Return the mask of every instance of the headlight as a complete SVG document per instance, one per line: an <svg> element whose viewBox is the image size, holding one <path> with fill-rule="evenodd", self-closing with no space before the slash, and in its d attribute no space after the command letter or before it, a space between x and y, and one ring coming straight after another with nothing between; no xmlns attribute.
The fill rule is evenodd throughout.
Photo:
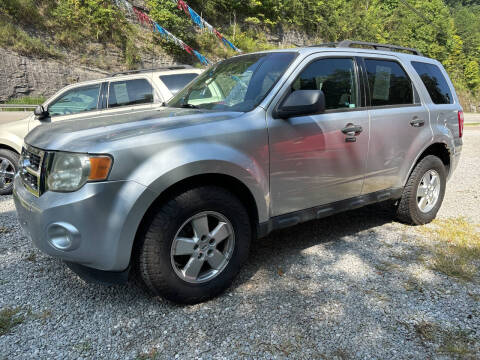
<svg viewBox="0 0 480 360"><path fill-rule="evenodd" d="M112 163L112 157L104 155L93 155L58 152L54 154L53 161L47 175L46 181L48 190L63 192L72 192L78 190L88 181L99 181L107 179Z"/></svg>

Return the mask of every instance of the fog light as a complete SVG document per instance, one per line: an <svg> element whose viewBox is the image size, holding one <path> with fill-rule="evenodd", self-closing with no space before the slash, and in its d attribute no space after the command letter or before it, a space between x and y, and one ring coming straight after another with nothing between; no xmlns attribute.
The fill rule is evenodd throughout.
<svg viewBox="0 0 480 360"><path fill-rule="evenodd" d="M70 251L75 249L79 247L80 243L80 234L78 230L72 225L67 223L52 223L47 229L47 234L48 240L51 246L58 250L66 251Z"/></svg>

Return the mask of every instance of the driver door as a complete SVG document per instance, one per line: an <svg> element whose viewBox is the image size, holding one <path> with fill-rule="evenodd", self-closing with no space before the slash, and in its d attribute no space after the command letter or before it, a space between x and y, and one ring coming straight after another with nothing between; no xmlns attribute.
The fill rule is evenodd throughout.
<svg viewBox="0 0 480 360"><path fill-rule="evenodd" d="M355 197L361 194L364 178L369 139L369 115L362 95L359 71L355 58L342 55L335 57L325 57L313 56L304 60L304 66L296 70L289 81L273 102L268 114L270 153L270 178L271 216L277 216ZM299 90L322 90L325 96L326 109L324 113L280 119L273 118L271 114L274 107L279 105L287 94ZM354 135L345 133L350 125L360 126L362 130Z"/></svg>

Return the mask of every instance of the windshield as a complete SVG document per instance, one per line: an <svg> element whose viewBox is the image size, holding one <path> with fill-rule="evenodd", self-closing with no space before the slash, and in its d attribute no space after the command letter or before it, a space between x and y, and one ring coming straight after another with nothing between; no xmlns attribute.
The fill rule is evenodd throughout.
<svg viewBox="0 0 480 360"><path fill-rule="evenodd" d="M292 52L275 52L246 55L228 59L214 65L203 73L192 83L175 96L167 105L171 107L185 107L215 110L246 112L251 110L259 104L273 87L298 53Z"/></svg>

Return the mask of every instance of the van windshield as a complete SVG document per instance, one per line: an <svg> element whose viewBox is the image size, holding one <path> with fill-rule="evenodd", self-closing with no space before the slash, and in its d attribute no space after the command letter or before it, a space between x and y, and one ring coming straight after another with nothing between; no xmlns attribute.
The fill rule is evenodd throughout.
<svg viewBox="0 0 480 360"><path fill-rule="evenodd" d="M286 70L297 54L296 52L276 52L245 55L225 60L214 65L203 73L192 83L181 91L168 103L168 107L184 107L216 110L246 112L255 108L266 96Z"/></svg>

